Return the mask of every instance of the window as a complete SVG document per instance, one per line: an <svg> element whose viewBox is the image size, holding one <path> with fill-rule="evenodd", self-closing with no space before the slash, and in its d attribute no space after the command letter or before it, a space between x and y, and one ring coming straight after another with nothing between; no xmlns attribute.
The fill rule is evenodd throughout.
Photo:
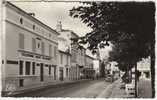
<svg viewBox="0 0 157 100"><path fill-rule="evenodd" d="M61 54L60 59L62 65L63 62L63 54Z"/></svg>
<svg viewBox="0 0 157 100"><path fill-rule="evenodd" d="M57 55L57 47L55 45L54 50L54 56L56 59Z"/></svg>
<svg viewBox="0 0 157 100"><path fill-rule="evenodd" d="M19 68L19 74L22 75L23 73L23 61L20 61Z"/></svg>
<svg viewBox="0 0 157 100"><path fill-rule="evenodd" d="M66 68L66 75L68 78L68 68Z"/></svg>
<svg viewBox="0 0 157 100"><path fill-rule="evenodd" d="M32 74L35 75L35 62L32 62Z"/></svg>
<svg viewBox="0 0 157 100"><path fill-rule="evenodd" d="M35 30L35 25L33 25L33 30Z"/></svg>
<svg viewBox="0 0 157 100"><path fill-rule="evenodd" d="M49 37L51 37L51 34L49 34Z"/></svg>
<svg viewBox="0 0 157 100"><path fill-rule="evenodd" d="M19 47L20 49L24 49L24 34L21 34L20 32L19 37Z"/></svg>
<svg viewBox="0 0 157 100"><path fill-rule="evenodd" d="M43 55L45 51L45 46L43 41L41 44L42 46L41 48L42 50L41 49L42 53Z"/></svg>
<svg viewBox="0 0 157 100"><path fill-rule="evenodd" d="M20 79L19 82L19 86L21 87L25 86L22 84L24 83L24 79Z"/></svg>
<svg viewBox="0 0 157 100"><path fill-rule="evenodd" d="M38 46L39 49L40 47L40 43L39 42L37 46Z"/></svg>
<svg viewBox="0 0 157 100"><path fill-rule="evenodd" d="M26 67L25 72L26 75L30 75L30 62L26 61L25 64L25 69Z"/></svg>
<svg viewBox="0 0 157 100"><path fill-rule="evenodd" d="M49 75L51 75L51 65L49 65Z"/></svg>
<svg viewBox="0 0 157 100"><path fill-rule="evenodd" d="M23 24L23 20L24 19L20 18L20 23Z"/></svg>
<svg viewBox="0 0 157 100"><path fill-rule="evenodd" d="M67 66L69 63L68 59L69 60L68 54L66 59L67 61Z"/></svg>
<svg viewBox="0 0 157 100"><path fill-rule="evenodd" d="M49 56L52 56L52 46L53 45L49 44Z"/></svg>
<svg viewBox="0 0 157 100"><path fill-rule="evenodd" d="M32 38L32 51L35 52L36 50L36 42L35 38Z"/></svg>
<svg viewBox="0 0 157 100"><path fill-rule="evenodd" d="M56 65L54 68L54 80L56 80Z"/></svg>

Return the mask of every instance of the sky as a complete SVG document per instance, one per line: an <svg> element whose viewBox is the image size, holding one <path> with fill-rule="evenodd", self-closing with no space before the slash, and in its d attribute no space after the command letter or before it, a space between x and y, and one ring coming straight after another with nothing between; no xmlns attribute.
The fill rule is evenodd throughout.
<svg viewBox="0 0 157 100"><path fill-rule="evenodd" d="M88 27L83 23L79 20L81 19L75 19L69 16L69 10L70 10L74 7L76 7L80 5L82 5L78 2L11 2L14 4L20 8L21 8L25 11L29 13L35 13L35 17L41 21L45 24L49 26L54 29L56 29L56 27L57 21L61 21L62 23L63 30L64 29L68 29L72 30L80 36L82 36L91 31L92 29Z"/></svg>
<svg viewBox="0 0 157 100"><path fill-rule="evenodd" d="M86 26L85 24L80 21L80 19L75 19L69 16L69 10L70 10L74 7L78 7L79 5L83 5L78 2L11 2L15 5L20 8L29 13L35 13L35 18L39 19L41 21L45 24L49 26L54 29L56 29L57 20L62 22L62 28L65 29L73 30L74 32L80 36L82 36L91 31L93 30L91 28ZM108 57L108 51L112 50L111 49L111 47L105 47L107 48L103 49L100 50L100 54L101 58ZM87 49L87 54L92 56L91 52L88 50Z"/></svg>

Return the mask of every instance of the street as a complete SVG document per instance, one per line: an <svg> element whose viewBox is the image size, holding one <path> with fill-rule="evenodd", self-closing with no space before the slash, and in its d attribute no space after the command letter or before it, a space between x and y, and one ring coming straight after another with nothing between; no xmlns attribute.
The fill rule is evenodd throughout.
<svg viewBox="0 0 157 100"><path fill-rule="evenodd" d="M57 87L48 88L40 90L27 93L20 94L15 96L16 97L71 97L88 98L96 98L100 93L106 89L106 87L111 83L107 82L106 82L102 79L98 80L91 80L83 82L78 83L68 84Z"/></svg>

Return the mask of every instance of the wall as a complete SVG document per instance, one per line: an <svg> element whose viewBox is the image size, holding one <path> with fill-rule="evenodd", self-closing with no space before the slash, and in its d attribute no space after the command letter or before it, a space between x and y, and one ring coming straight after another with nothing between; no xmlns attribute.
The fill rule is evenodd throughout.
<svg viewBox="0 0 157 100"><path fill-rule="evenodd" d="M17 90L25 87L29 87L36 84L40 84L40 66L37 65L37 63L44 63L44 72L43 77L44 75L44 81L41 83L46 82L52 81L54 80L54 76L53 74L49 75L48 72L48 67L46 67L46 64L51 65L53 65L51 69L51 73L54 73L54 65L57 65L57 56L54 56L54 47L58 48L57 47L57 36L58 34L54 31L48 28L40 22L39 22L30 16L30 17L24 12L20 10L15 7L8 4L5 10L6 15L5 16L5 28L6 26L5 35L5 40L6 44L4 44L5 46L5 53L6 55L4 59L5 62L9 61L13 61L2 67L6 70L2 73L3 75L2 81L3 89L4 90L5 90L7 86L12 85L12 87L15 87L15 91L17 88ZM32 49L32 38L40 38L43 43L44 41L45 45L45 52L46 53L42 54L40 49L39 52L33 52ZM24 34L24 50L20 49L19 46L19 34ZM25 70L25 61L29 61L31 62L30 71L30 75L26 75ZM21 75L19 75L19 62L20 60L24 61L23 66L23 74ZM35 69L35 75L32 74L32 62L36 62ZM20 79L24 79L24 87L19 87L19 81ZM52 46L52 55L50 55L48 54L49 48L49 44L53 45ZM23 53L27 53L28 54L33 55L33 57L27 57L22 55ZM35 55L42 55L40 59L36 58L35 59ZM47 57L47 56L52 59L49 60L43 59L42 57ZM21 24L20 21L21 17L23 22ZM33 29L33 25L35 25L35 29ZM14 65L13 63L14 61Z"/></svg>
<svg viewBox="0 0 157 100"><path fill-rule="evenodd" d="M70 69L69 68L71 67L70 62L70 55L68 54L64 54L66 53L59 52L58 61L58 66L61 67L62 67L63 71L63 78L64 80L68 80L69 78L70 77L66 75L68 74L69 76L69 73L66 73L66 68ZM61 64L61 60L62 58L62 62ZM59 74L58 75L60 78ZM62 56L61 57L61 55L62 55ZM67 60L67 58L68 58L68 59ZM69 71L68 70L68 72L69 72Z"/></svg>

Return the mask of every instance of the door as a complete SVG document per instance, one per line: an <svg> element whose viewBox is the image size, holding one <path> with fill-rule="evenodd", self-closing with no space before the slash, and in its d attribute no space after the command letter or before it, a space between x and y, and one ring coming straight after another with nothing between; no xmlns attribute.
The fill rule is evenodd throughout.
<svg viewBox="0 0 157 100"><path fill-rule="evenodd" d="M63 69L60 69L59 72L59 80L63 81Z"/></svg>
<svg viewBox="0 0 157 100"><path fill-rule="evenodd" d="M44 78L43 73L44 75L43 63L41 63L40 66L40 81L44 81Z"/></svg>

